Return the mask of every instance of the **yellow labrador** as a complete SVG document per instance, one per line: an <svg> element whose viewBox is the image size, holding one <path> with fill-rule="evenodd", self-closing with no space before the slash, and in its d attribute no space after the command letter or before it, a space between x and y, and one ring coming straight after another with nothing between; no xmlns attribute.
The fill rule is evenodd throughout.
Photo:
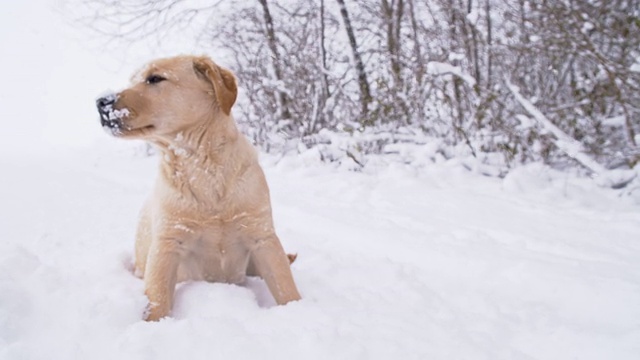
<svg viewBox="0 0 640 360"><path fill-rule="evenodd" d="M203 280L217 282L242 283L247 275L261 275L278 305L301 299L289 268L295 257L286 255L274 230L268 186L252 145L238 131L231 112L237 93L236 80L230 71L220 67L207 57L180 56L153 61L134 77L130 88L97 100L102 126L116 137L144 139L156 145L161 151L160 171L153 193L142 209L135 244L135 271L143 278L149 303L145 319L154 321L168 315L171 310L176 283L185 280Z"/></svg>

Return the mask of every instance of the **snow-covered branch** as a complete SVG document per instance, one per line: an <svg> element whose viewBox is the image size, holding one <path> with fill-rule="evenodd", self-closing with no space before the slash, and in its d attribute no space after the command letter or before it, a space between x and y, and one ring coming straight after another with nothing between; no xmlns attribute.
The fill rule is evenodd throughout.
<svg viewBox="0 0 640 360"><path fill-rule="evenodd" d="M443 75L450 74L455 76L461 79L467 83L470 87L474 87L476 84L476 79L469 75L463 72L460 67L456 66L446 63L432 61L427 64L427 73L438 76Z"/></svg>
<svg viewBox="0 0 640 360"><path fill-rule="evenodd" d="M635 178L637 173L631 170L609 170L597 162L587 154L582 144L568 135L554 124L538 109L531 102L521 95L518 87L514 85L507 79L505 79L506 85L516 100L540 125L544 129L554 135L555 139L554 143L556 147L583 166L591 171L599 184L605 186L616 188L623 187Z"/></svg>

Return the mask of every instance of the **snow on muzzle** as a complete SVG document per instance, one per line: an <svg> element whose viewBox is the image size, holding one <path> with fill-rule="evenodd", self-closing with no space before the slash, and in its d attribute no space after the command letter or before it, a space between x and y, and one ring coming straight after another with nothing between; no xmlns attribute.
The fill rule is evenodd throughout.
<svg viewBox="0 0 640 360"><path fill-rule="evenodd" d="M96 104L100 117L102 127L113 135L117 135L121 133L123 128L124 128L123 119L129 115L128 109L114 109L113 107L119 96L115 93L111 93L102 97L101 97L96 100Z"/></svg>

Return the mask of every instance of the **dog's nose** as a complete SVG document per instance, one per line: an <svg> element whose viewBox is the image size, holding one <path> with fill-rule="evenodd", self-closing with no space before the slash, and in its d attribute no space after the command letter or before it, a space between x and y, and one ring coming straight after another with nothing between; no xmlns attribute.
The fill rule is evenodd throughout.
<svg viewBox="0 0 640 360"><path fill-rule="evenodd" d="M115 102L115 97L113 96L105 96L107 97L102 97L96 100L96 104L99 109L102 109L114 104Z"/></svg>

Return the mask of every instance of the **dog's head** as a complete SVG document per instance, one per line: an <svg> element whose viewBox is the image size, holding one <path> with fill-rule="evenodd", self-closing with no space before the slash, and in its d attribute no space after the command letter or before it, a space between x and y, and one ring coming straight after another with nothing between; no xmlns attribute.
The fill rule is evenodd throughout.
<svg viewBox="0 0 640 360"><path fill-rule="evenodd" d="M97 99L96 103L103 127L115 136L131 138L149 138L155 136L171 136L201 121L210 121L221 116L229 116L237 95L236 80L230 71L220 67L207 57L181 56L153 61L132 78L132 86L118 93L108 95Z"/></svg>

